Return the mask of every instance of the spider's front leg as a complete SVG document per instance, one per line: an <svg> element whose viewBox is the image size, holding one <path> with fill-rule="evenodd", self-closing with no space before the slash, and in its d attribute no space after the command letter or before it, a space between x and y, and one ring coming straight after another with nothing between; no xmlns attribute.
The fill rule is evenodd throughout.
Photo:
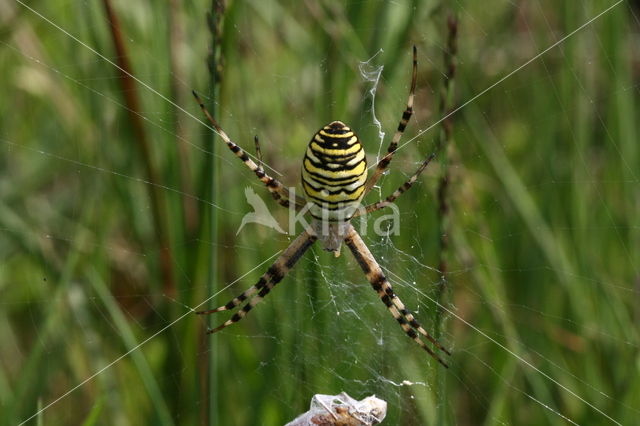
<svg viewBox="0 0 640 426"><path fill-rule="evenodd" d="M388 167L394 155L403 134L409 121L413 114L413 108L417 77L417 50L415 46L413 46L413 61L411 85L407 104L399 123L397 129L387 150L387 154L378 162L376 169L374 173L366 184L365 194L371 190Z"/></svg>
<svg viewBox="0 0 640 426"><path fill-rule="evenodd" d="M208 330L206 334L213 334L239 321L267 295L275 285L281 281L289 271L307 250L317 239L317 237L312 230L305 230L286 248L274 263L260 279L257 283L224 305L214 309L195 312L200 315L204 315L233 309L237 307L252 296L257 292L259 293L252 298L237 312L227 321L215 328Z"/></svg>
<svg viewBox="0 0 640 426"><path fill-rule="evenodd" d="M360 236L350 224L344 241L351 251L365 274L372 287L377 293L392 315L401 326L405 333L441 364L448 368L448 365L430 348L422 341L416 331L425 337L436 347L448 355L452 354L445 348L423 328L413 315L396 295L391 285L385 276L381 268Z"/></svg>
<svg viewBox="0 0 640 426"><path fill-rule="evenodd" d="M297 208L301 208L305 206L306 202L303 198L296 196L292 198L287 188L278 180L268 175L262 166L262 161L259 159L260 165L258 165L250 158L248 154L235 143L229 137L209 112L200 98L194 90L193 94L208 121L212 125L231 151L250 169L267 188L277 202L284 207L289 207L292 202ZM259 143L257 137L253 140L259 153ZM261 153L257 154L261 157Z"/></svg>
<svg viewBox="0 0 640 426"><path fill-rule="evenodd" d="M365 206L363 211L359 210L353 216L353 218L360 216L364 214L368 214L389 206L391 204L412 186L417 180L420 175L435 157L435 154L430 154L423 162L414 174L391 194L383 200Z"/></svg>

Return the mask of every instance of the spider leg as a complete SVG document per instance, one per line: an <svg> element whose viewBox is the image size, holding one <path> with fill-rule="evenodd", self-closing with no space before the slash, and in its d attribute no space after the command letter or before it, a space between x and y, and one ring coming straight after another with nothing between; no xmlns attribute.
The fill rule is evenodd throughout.
<svg viewBox="0 0 640 426"><path fill-rule="evenodd" d="M224 305L212 310L202 311L196 313L202 315L233 309L238 306L251 296L257 292L259 293L252 298L238 311L228 320L217 327L213 329L208 330L206 334L213 334L239 321L246 316L250 310L263 300L263 299L284 277L312 244L317 240L317 236L310 231L304 231L285 249L275 262L259 280L256 284Z"/></svg>
<svg viewBox="0 0 640 426"><path fill-rule="evenodd" d="M258 160L257 164L259 168L263 168L263 163L261 150L258 136L256 134L254 137L254 141L256 153L256 156Z"/></svg>
<svg viewBox="0 0 640 426"><path fill-rule="evenodd" d="M270 267L267 272L261 276L258 282L253 286L246 290L242 293L232 299L224 305L221 306L214 309L199 311L196 312L196 314L201 315L206 315L223 311L231 310L240 305L251 296L264 287L267 282L272 278L272 271Z"/></svg>
<svg viewBox="0 0 640 426"><path fill-rule="evenodd" d="M390 195L381 201L365 206L364 211L358 210L353 217L356 217L364 214L368 214L374 212L390 205L413 185L424 170L435 156L435 154L430 154L423 162L412 176Z"/></svg>
<svg viewBox="0 0 640 426"><path fill-rule="evenodd" d="M374 173L367 183L364 192L366 194L371 190L388 167L397 148L399 142L413 113L413 107L417 76L417 50L415 46L413 46L413 67L411 85L406 108L403 113L397 129L389 146L386 155L378 162L377 167Z"/></svg>
<svg viewBox="0 0 640 426"><path fill-rule="evenodd" d="M361 267L372 287L377 293L392 315L400 325L406 334L441 364L448 368L447 364L430 348L421 340L416 330L425 337L439 349L449 355L451 353L446 349L425 330L416 320L411 312L407 310L402 302L395 294L391 285L385 276L382 270L360 236L351 225L344 242L352 252L356 260Z"/></svg>
<svg viewBox="0 0 640 426"><path fill-rule="evenodd" d="M235 143L228 136L208 111L200 98L195 91L191 91L207 119L216 130L231 151L257 176L260 181L264 183L275 200L281 205L285 207L289 207L292 200L296 207L305 207L306 201L297 195L293 201L288 190L281 182L266 173L262 165L258 165ZM256 137L256 146L260 146Z"/></svg>

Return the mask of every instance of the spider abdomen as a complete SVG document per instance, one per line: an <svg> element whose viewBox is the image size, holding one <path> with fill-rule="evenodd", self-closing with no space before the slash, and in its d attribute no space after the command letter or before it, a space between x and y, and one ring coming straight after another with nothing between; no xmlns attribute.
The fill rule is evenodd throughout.
<svg viewBox="0 0 640 426"><path fill-rule="evenodd" d="M320 220L337 221L347 221L359 206L364 193L367 176L367 168L365 152L358 138L352 130L340 121L334 121L321 129L314 135L307 148L303 162L302 173L302 183L308 201L312 203L310 211L313 217Z"/></svg>

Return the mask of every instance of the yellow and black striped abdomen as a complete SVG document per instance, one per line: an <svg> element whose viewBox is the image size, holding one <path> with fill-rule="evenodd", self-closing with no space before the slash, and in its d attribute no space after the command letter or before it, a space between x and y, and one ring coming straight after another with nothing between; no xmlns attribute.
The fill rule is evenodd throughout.
<svg viewBox="0 0 640 426"><path fill-rule="evenodd" d="M313 217L322 220L339 221L349 219L358 207L363 196L367 175L367 164L364 150L358 138L351 129L339 121L335 121L323 127L315 134L307 148L303 162L302 173L302 184L308 201L314 204L310 211Z"/></svg>

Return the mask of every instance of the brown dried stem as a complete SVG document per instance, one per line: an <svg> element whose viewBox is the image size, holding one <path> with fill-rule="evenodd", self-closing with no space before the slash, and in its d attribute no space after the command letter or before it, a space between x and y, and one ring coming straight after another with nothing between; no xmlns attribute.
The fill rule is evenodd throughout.
<svg viewBox="0 0 640 426"><path fill-rule="evenodd" d="M185 91L180 82L185 80L185 66L184 62L185 36L184 24L181 10L182 0L169 0L168 17L169 42L170 80L171 95L175 105L181 106L185 104ZM185 194L193 194L192 178L190 171L190 164L188 152L187 139L182 121L182 115L177 107L173 106L174 133L176 142L179 165L181 191ZM199 219L197 201L194 197L183 196L182 200L184 215L185 228L188 235L193 236L198 229Z"/></svg>
<svg viewBox="0 0 640 426"><path fill-rule="evenodd" d="M167 217L163 193L158 185L161 184L159 175L152 161L151 150L143 122L137 88L125 43L122 34L120 22L109 0L103 0L104 9L109 23L109 28L116 53L115 62L117 63L120 76L119 81L124 99L127 113L134 135L142 156L148 181L154 184L147 187L152 207L152 213L157 243L160 248L160 265L164 293L171 297L175 294L175 287L167 225Z"/></svg>
<svg viewBox="0 0 640 426"><path fill-rule="evenodd" d="M441 122L441 130L437 150L443 153L441 162L443 169L438 188L438 213L440 220L440 259L438 269L443 277L439 292L443 293L446 289L446 275L448 271L448 264L447 259L449 244L449 227L450 223L449 190L450 174L448 165L452 144L453 116L450 114L453 108L454 88L454 81L456 70L455 58L457 51L457 19L451 14L447 21L448 32L447 43L444 53L445 77L441 91L440 104L440 111L442 115L447 117Z"/></svg>

